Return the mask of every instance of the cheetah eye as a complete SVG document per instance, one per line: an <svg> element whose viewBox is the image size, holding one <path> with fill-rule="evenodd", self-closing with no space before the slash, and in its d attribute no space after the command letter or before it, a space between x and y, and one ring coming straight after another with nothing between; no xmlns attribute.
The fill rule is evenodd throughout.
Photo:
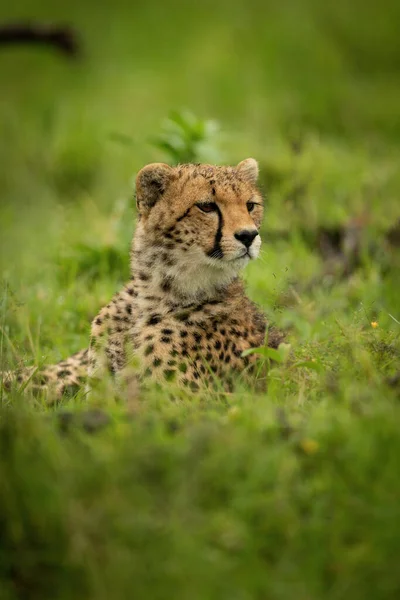
<svg viewBox="0 0 400 600"><path fill-rule="evenodd" d="M202 203L197 203L196 206L202 211L206 213L215 212L217 212L218 208L216 203L212 202L206 202Z"/></svg>
<svg viewBox="0 0 400 600"><path fill-rule="evenodd" d="M247 203L246 207L247 205L248 212L252 212L253 211L256 204L257 203L251 202L247 202Z"/></svg>

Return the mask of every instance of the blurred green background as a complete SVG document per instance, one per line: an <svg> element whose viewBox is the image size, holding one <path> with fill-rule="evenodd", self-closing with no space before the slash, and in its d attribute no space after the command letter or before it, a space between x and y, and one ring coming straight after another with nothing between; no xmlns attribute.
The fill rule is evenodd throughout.
<svg viewBox="0 0 400 600"><path fill-rule="evenodd" d="M180 2L24 0L0 7L0 25L29 19L39 24L65 24L75 31L81 50L74 58L39 47L0 47L0 361L4 368L58 360L88 345L90 321L128 276L128 253L134 225L133 179L138 169L148 162L184 158L233 164L251 155L259 161L267 203L261 258L245 271L249 294L287 334L295 362L274 365L269 372L267 394L244 389L230 396L171 397L153 388L142 394L134 407L122 404L111 385L88 400L79 396L62 408L49 406L21 390L2 398L0 430L0 598L126 598L195 598L331 600L399 597L400 533L398 455L400 344L399 234L400 160L400 4L397 0L365 1L269 0ZM196 130L204 133L199 142L183 148L184 136ZM178 135L171 117L188 121Z"/></svg>

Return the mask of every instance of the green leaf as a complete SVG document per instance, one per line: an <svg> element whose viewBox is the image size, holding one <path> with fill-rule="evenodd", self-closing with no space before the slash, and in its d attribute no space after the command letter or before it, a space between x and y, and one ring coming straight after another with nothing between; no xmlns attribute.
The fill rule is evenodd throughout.
<svg viewBox="0 0 400 600"><path fill-rule="evenodd" d="M290 355L292 349L290 344L282 342L279 346L278 349L279 354L282 358L282 362L286 363Z"/></svg>
<svg viewBox="0 0 400 600"><path fill-rule="evenodd" d="M242 357L244 357L252 354L256 354L279 363L283 363L286 362L291 350L290 344L283 343L279 345L278 349L271 348L267 346L252 348L246 350L242 352Z"/></svg>
<svg viewBox="0 0 400 600"><path fill-rule="evenodd" d="M306 361L301 361L294 364L294 367L299 368L308 368L313 370L317 372L321 372L323 371L323 367L320 362L309 360L304 360Z"/></svg>

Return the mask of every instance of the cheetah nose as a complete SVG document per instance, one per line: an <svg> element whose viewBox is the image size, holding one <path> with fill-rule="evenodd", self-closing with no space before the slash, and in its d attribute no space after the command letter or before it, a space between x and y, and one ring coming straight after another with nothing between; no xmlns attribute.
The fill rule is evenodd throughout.
<svg viewBox="0 0 400 600"><path fill-rule="evenodd" d="M258 230L242 230L234 234L234 237L242 243L246 248L250 247L253 241L258 234Z"/></svg>

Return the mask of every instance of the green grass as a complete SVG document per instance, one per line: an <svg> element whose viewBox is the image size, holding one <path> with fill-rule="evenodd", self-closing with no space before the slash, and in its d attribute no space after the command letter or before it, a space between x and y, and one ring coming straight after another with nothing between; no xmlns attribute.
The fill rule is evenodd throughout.
<svg viewBox="0 0 400 600"><path fill-rule="evenodd" d="M153 3L35 3L25 1L0 10L1 21L25 17L72 22L85 45L82 57L74 63L40 50L0 50L0 147L0 368L54 362L88 345L89 322L128 276L128 255L135 219L132 197L132 176L147 162L166 159L155 139L161 140L163 119L172 111L188 107L201 119L216 119L223 130L200 158L220 156L230 164L252 155L259 160L267 203L261 258L244 272L249 293L286 332L293 351L290 361L270 366L267 394L241 388L234 395L210 394L194 397L149 387L127 406L108 382L89 399L82 395L52 407L22 391L0 399L0 599L147 598L353 600L398 598L400 589L397 561L400 555L399 396L400 348L399 251L393 230L399 217L400 169L399 2L245 2ZM326 230L345 234L358 248L351 254L321 252L321 238ZM347 230L350 222L360 223L360 238Z"/></svg>

